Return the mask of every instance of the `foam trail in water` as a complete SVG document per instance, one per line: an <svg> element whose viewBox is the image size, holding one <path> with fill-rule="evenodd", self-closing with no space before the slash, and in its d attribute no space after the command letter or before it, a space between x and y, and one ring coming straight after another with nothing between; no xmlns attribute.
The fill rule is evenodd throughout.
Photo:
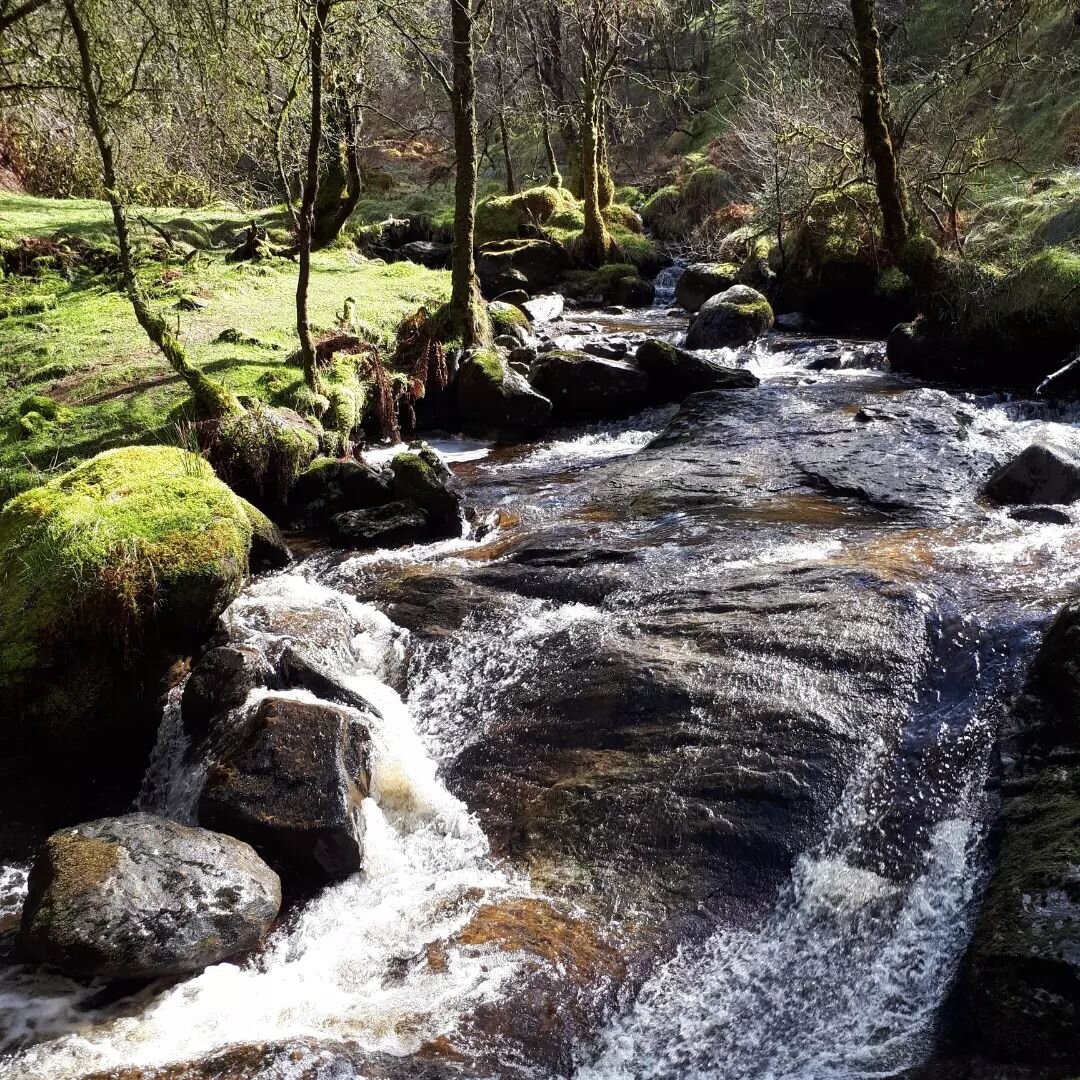
<svg viewBox="0 0 1080 1080"><path fill-rule="evenodd" d="M448 942L482 904L526 891L490 860L486 838L467 808L446 790L413 725L409 710L388 683L401 671L405 634L378 611L292 573L256 582L223 617L231 635L275 657L288 642L302 643L351 690L364 696L374 708L362 719L372 727L372 792L362 805L366 871L321 892L293 922L273 934L260 958L244 965L222 963L172 987L151 987L141 995L138 1009L95 1007L91 999L99 988L30 969L9 969L0 976L0 1047L10 1051L0 1068L4 1080L66 1080L94 1070L191 1060L227 1044L304 1037L352 1039L373 1050L404 1053L452 1028L463 1011L493 997L517 968L511 955L487 955L445 944L445 963L427 964L427 945ZM146 803L164 807L183 803L182 740L176 736L177 694L168 703L152 777L143 791ZM316 700L304 690L256 692L245 706L251 709L269 694Z"/></svg>

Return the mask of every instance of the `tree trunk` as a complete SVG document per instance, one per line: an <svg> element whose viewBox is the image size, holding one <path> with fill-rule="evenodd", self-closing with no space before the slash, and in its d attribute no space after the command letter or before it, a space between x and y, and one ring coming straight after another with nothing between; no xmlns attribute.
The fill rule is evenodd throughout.
<svg viewBox="0 0 1080 1080"><path fill-rule="evenodd" d="M315 208L319 187L319 160L322 137L322 117L323 47L325 24L333 0L317 0L310 32L311 111L305 182L298 226L298 247L299 265L296 294L296 322L305 382L314 393L322 393L321 379L317 366L316 350L311 331L308 307L308 298L311 270L311 257L315 227Z"/></svg>
<svg viewBox="0 0 1080 1080"><path fill-rule="evenodd" d="M333 190L320 182L320 196L316 205L313 250L321 250L336 240L354 212L362 194L362 184L357 117L344 86L336 86L332 101L336 118L334 126L340 134L340 142L336 158L332 162L327 174L333 183Z"/></svg>
<svg viewBox="0 0 1080 1080"><path fill-rule="evenodd" d="M475 272L475 207L477 179L475 84L472 0L450 0L452 43L452 74L451 95L454 129L456 178L455 197L454 238L452 266L451 318L466 351L483 342L485 334Z"/></svg>
<svg viewBox="0 0 1080 1080"><path fill-rule="evenodd" d="M119 189L111 131L99 95L98 82L100 75L94 62L88 33L75 0L65 0L65 9L77 42L81 68L80 75L89 124L98 148L102 166L102 176L116 231L122 281L138 322L151 341L162 353L171 366L185 381L189 387L198 412L205 417L217 417L241 411L243 407L230 391L192 366L180 341L170 330L164 318L151 310L134 271L126 209Z"/></svg>
<svg viewBox="0 0 1080 1080"><path fill-rule="evenodd" d="M874 0L851 0L860 72L860 95L861 117L867 151L874 166L877 196L882 214L885 247L894 258L899 256L909 233L901 175L889 124L889 103L880 48L880 36L875 21Z"/></svg>
<svg viewBox="0 0 1080 1080"><path fill-rule="evenodd" d="M585 223L582 235L582 255L585 261L594 265L601 265L608 255L611 243L600 205L600 149L599 112L595 87L587 82L584 94L584 111L582 161L584 212Z"/></svg>
<svg viewBox="0 0 1080 1080"><path fill-rule="evenodd" d="M509 133L504 110L500 110L499 118L500 134L503 150L507 195L516 194L517 188L509 139Z"/></svg>

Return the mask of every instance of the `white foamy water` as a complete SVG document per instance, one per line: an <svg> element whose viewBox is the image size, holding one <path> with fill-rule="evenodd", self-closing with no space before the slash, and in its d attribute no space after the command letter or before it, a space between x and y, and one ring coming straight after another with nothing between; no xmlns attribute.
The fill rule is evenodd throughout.
<svg viewBox="0 0 1080 1080"><path fill-rule="evenodd" d="M445 463L449 464L481 460L490 454L490 444L469 439L445 437L425 439L426 443L434 450ZM369 464L387 464L398 454L409 450L409 443L399 443L395 445L378 447L364 451L363 458Z"/></svg>
<svg viewBox="0 0 1080 1080"><path fill-rule="evenodd" d="M351 1039L372 1050L404 1054L454 1027L462 1013L496 997L517 968L513 956L458 949L447 941L471 920L479 905L526 892L525 886L491 861L486 837L466 807L446 791L401 699L388 683L400 671L405 634L376 610L292 573L263 580L248 590L223 617L233 636L275 657L287 643L304 647L351 691L371 703L363 718L372 735L372 785L361 811L365 846L365 871L321 892L295 919L272 934L262 955L244 964L222 963L176 985L151 987L139 995L138 1008L95 1008L90 999L97 990L46 972L13 968L0 975L0 1046L10 1053L0 1064L4 1080L72 1080L90 1071L121 1066L145 1066L197 1058L227 1044L302 1037ZM184 806L188 795L183 742L175 735L175 699L170 702L144 801L160 808ZM270 694L317 701L307 691L256 691L244 708L252 708ZM428 965L424 950L436 941L445 945L446 964Z"/></svg>

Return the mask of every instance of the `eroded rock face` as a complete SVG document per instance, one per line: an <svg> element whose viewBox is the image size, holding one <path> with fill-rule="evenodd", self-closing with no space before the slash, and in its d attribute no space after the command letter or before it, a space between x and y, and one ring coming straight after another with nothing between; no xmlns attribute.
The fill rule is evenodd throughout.
<svg viewBox="0 0 1080 1080"><path fill-rule="evenodd" d="M768 331L773 325L773 312L766 297L748 286L736 285L706 300L691 322L686 341L688 349L711 349L746 345Z"/></svg>
<svg viewBox="0 0 1080 1080"><path fill-rule="evenodd" d="M1074 1063L1080 1052L1080 768L1076 763L1080 734L1076 726L1080 696L1080 603L1067 604L1049 628L1032 667L1027 687L1004 731L1003 761L1004 785L1000 822L1001 848L969 950L962 985L962 1007L976 1028L971 1041L975 1052L996 1061L1035 1066Z"/></svg>
<svg viewBox="0 0 1080 1080"><path fill-rule="evenodd" d="M995 471L984 485L983 494L994 502L1007 505L1066 504L1080 499L1080 446L1042 439L1031 444L1018 455Z"/></svg>
<svg viewBox="0 0 1080 1080"><path fill-rule="evenodd" d="M552 403L554 419L565 422L625 417L643 407L648 401L648 379L637 366L621 361L604 359L582 352L569 352L556 350L542 354L532 371L531 381L534 388Z"/></svg>
<svg viewBox="0 0 1080 1080"><path fill-rule="evenodd" d="M370 737L366 726L349 711L331 705L280 697L268 697L251 719L243 743L211 765L199 806L199 823L248 841L282 871L288 882L303 884L340 879L360 870L364 862L360 804L368 792Z"/></svg>
<svg viewBox="0 0 1080 1080"><path fill-rule="evenodd" d="M148 978L189 973L255 947L269 930L282 902L279 878L245 842L203 829L186 827L145 813L103 819L54 833L35 860L23 915L21 941L28 954L72 974L122 978Z"/></svg>

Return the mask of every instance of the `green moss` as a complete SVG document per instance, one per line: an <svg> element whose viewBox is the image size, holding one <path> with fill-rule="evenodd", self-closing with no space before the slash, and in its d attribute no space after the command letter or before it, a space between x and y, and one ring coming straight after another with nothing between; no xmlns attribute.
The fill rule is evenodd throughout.
<svg viewBox="0 0 1080 1080"><path fill-rule="evenodd" d="M190 629L190 620L205 625L235 596L245 575L252 532L252 509L215 477L207 462L187 451L166 447L140 447L109 451L8 502L0 514L0 689L11 691L34 679L54 650L73 633L133 646L160 615Z"/></svg>
<svg viewBox="0 0 1080 1080"><path fill-rule="evenodd" d="M57 297L52 294L39 294L20 297L14 297L4 302L0 302L0 320L23 316L41 314L57 307Z"/></svg>
<svg viewBox="0 0 1080 1080"><path fill-rule="evenodd" d="M56 420L61 416L62 408L55 400L46 395L34 394L26 398L19 406L19 413L24 416L31 412L35 412L48 420Z"/></svg>
<svg viewBox="0 0 1080 1080"><path fill-rule="evenodd" d="M483 371L484 375L493 385L501 386L504 380L504 367L501 357L497 354L490 350L479 350L472 355L471 360Z"/></svg>
<svg viewBox="0 0 1080 1080"><path fill-rule="evenodd" d="M479 202L476 209L476 232L479 245L495 240L518 237L523 225L565 227L565 217L560 221L559 214L579 214L579 205L567 189L546 186L529 189L514 195L487 198Z"/></svg>
<svg viewBox="0 0 1080 1080"><path fill-rule="evenodd" d="M599 298L606 302L611 302L620 281L626 277L637 277L637 269L632 263L616 263L605 265L594 270L582 270L572 271L566 275L562 290L572 299L585 300Z"/></svg>
<svg viewBox="0 0 1080 1080"><path fill-rule="evenodd" d="M528 328L529 324L527 317L522 310L514 305L498 301L493 301L487 305L487 313L490 320L493 334L497 336L508 333L514 328Z"/></svg>

